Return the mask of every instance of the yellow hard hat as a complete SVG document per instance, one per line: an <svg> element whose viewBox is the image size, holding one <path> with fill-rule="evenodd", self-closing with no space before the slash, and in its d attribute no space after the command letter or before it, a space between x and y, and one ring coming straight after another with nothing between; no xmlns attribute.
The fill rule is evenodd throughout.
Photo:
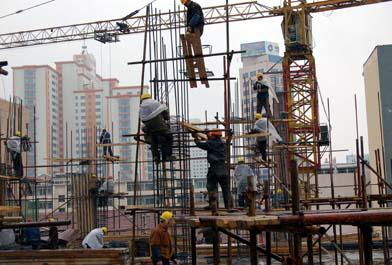
<svg viewBox="0 0 392 265"><path fill-rule="evenodd" d="M16 131L15 134L15 136L19 136L20 137L21 136L21 132L20 131Z"/></svg>
<svg viewBox="0 0 392 265"><path fill-rule="evenodd" d="M101 228L103 233L106 234L108 233L108 228L107 227L103 227Z"/></svg>
<svg viewBox="0 0 392 265"><path fill-rule="evenodd" d="M262 114L260 113L256 113L255 116L255 117L258 121L261 117L262 119Z"/></svg>
<svg viewBox="0 0 392 265"><path fill-rule="evenodd" d="M173 218L173 213L169 211L165 211L165 213L164 211L160 217L160 219L168 221L169 220Z"/></svg>
<svg viewBox="0 0 392 265"><path fill-rule="evenodd" d="M50 218L49 217L48 222L55 222L55 219L54 218Z"/></svg>
<svg viewBox="0 0 392 265"><path fill-rule="evenodd" d="M246 160L242 157L238 158L238 161L236 162L240 163L244 163L245 161Z"/></svg>
<svg viewBox="0 0 392 265"><path fill-rule="evenodd" d="M141 96L141 100L143 100L147 99L152 98L151 94L147 92L144 92Z"/></svg>
<svg viewBox="0 0 392 265"><path fill-rule="evenodd" d="M185 4L189 3L190 0L181 0L181 3L185 5Z"/></svg>
<svg viewBox="0 0 392 265"><path fill-rule="evenodd" d="M256 75L257 80L259 77L263 77L263 73L261 72L257 72Z"/></svg>

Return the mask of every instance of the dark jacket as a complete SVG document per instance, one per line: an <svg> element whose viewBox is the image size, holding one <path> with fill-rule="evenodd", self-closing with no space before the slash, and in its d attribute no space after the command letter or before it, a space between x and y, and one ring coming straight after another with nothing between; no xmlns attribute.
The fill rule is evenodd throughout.
<svg viewBox="0 0 392 265"><path fill-rule="evenodd" d="M205 142L202 142L196 141L196 145L200 148L207 151L207 159L210 164L220 163L224 163L226 160L226 146L224 142L220 139L209 139Z"/></svg>
<svg viewBox="0 0 392 265"><path fill-rule="evenodd" d="M253 88L256 92L257 90L257 99L262 100L268 99L269 98L269 94L268 91L269 87L262 82L258 81L256 81L253 86Z"/></svg>
<svg viewBox="0 0 392 265"><path fill-rule="evenodd" d="M103 132L102 131L100 138L100 143L102 144L106 144L111 143L111 136L109 132L107 131Z"/></svg>
<svg viewBox="0 0 392 265"><path fill-rule="evenodd" d="M195 2L192 1L191 0L187 6L187 25L188 27L192 27L192 29L198 28L201 32L202 33L204 26L205 23L204 18L203 12L201 6Z"/></svg>
<svg viewBox="0 0 392 265"><path fill-rule="evenodd" d="M150 236L150 242L152 257L153 262L159 261L163 259L174 259L172 244L172 241L170 233L168 231L168 226L162 223L160 223L157 227L152 230Z"/></svg>

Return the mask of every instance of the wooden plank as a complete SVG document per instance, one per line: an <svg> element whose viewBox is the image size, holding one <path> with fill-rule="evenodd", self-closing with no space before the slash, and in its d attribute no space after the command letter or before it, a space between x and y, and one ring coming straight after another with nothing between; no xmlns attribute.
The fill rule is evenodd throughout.
<svg viewBox="0 0 392 265"><path fill-rule="evenodd" d="M249 138L266 137L271 135L271 133L259 133L255 134L246 134L242 135L232 136L232 139L238 139Z"/></svg>
<svg viewBox="0 0 392 265"><path fill-rule="evenodd" d="M200 128L196 126L192 125L188 123L182 122L184 123L181 123L182 126L189 131L193 133L197 133L198 136L203 140L207 140L208 138L206 134L202 133L201 132L205 131Z"/></svg>
<svg viewBox="0 0 392 265"><path fill-rule="evenodd" d="M200 34L201 33L198 32L194 33L188 33L187 32L186 37L188 41L188 44L190 44L193 50L195 56L202 56L195 58L195 59L198 71L199 77L203 80L200 82L206 86L206 88L209 88L208 76L207 75L205 65L202 48L201 43Z"/></svg>
<svg viewBox="0 0 392 265"><path fill-rule="evenodd" d="M0 175L0 180L17 180L22 179L20 177L10 176Z"/></svg>
<svg viewBox="0 0 392 265"><path fill-rule="evenodd" d="M20 207L16 206L0 206L0 213L16 213L20 212Z"/></svg>
<svg viewBox="0 0 392 265"><path fill-rule="evenodd" d="M0 223L12 223L19 222L23 221L23 217L21 216L10 217L6 216L0 216Z"/></svg>
<svg viewBox="0 0 392 265"><path fill-rule="evenodd" d="M125 142L123 143L119 143L103 144L96 144L97 147L107 147L122 146L126 146L137 145L137 143L135 142Z"/></svg>
<svg viewBox="0 0 392 265"><path fill-rule="evenodd" d="M195 73L193 65L193 59L186 57L192 56L192 54L191 47L189 47L184 34L181 34L180 36L183 48L183 54L186 59L185 58L187 71L188 72L188 76L190 80L190 84L191 88L196 88L197 86L197 82L194 80L191 79L195 79Z"/></svg>

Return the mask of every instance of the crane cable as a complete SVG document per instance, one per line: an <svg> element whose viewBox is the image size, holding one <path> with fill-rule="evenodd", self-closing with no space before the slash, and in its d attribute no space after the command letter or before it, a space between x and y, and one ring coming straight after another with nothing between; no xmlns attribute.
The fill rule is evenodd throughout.
<svg viewBox="0 0 392 265"><path fill-rule="evenodd" d="M32 6L25 9L23 9L16 11L16 12L1 16L0 15L0 19L1 19L14 15L19 14L25 11L41 6L48 4L57 0L51 0L49 1L48 1Z"/></svg>

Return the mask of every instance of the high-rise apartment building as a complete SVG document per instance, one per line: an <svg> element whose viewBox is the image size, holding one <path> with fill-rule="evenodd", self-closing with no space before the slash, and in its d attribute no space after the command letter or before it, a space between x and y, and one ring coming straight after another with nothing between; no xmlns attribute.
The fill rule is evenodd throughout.
<svg viewBox="0 0 392 265"><path fill-rule="evenodd" d="M32 166L34 162L35 147L36 149L36 163L39 165L44 165L48 163L48 158L62 156L62 150L60 144L62 141L62 109L60 108L61 96L61 92L59 86L59 73L53 68L48 65L29 65L31 66L13 67L14 85L14 95L23 100L24 105L29 111L29 127L28 134L31 139L36 139L37 143L33 145L31 152L28 153L27 166ZM58 173L61 168L37 168L37 175L45 174ZM26 172L27 176L34 176L34 168L30 168Z"/></svg>
<svg viewBox="0 0 392 265"><path fill-rule="evenodd" d="M381 161L381 168L386 170L385 175L389 184L392 180L392 121L392 91L391 87L392 81L392 45L383 45L381 46L376 46L367 60L364 65L364 72L363 72L365 84L366 103L368 130L368 138L370 162L373 168L377 168L375 151L379 149ZM372 183L377 183L376 175L372 175ZM377 192L377 185L373 185L374 191Z"/></svg>

